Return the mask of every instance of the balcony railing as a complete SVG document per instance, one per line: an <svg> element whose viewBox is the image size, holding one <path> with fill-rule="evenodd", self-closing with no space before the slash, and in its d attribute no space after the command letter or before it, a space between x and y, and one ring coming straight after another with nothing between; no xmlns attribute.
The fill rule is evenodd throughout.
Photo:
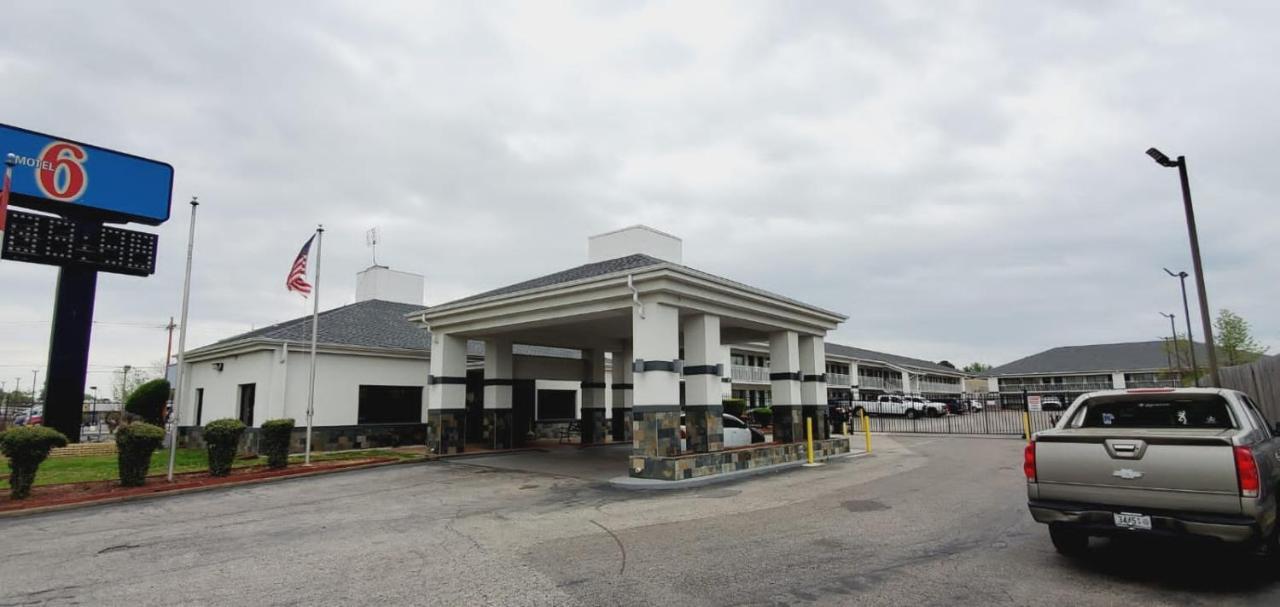
<svg viewBox="0 0 1280 607"><path fill-rule="evenodd" d="M758 367L742 365L732 365L732 380L736 382L753 383L770 383L769 377L770 371L768 367Z"/></svg>
<svg viewBox="0 0 1280 607"><path fill-rule="evenodd" d="M1158 379L1154 380L1126 380L1126 388L1159 388L1172 387L1174 388L1182 386L1182 382L1177 379Z"/></svg>
<svg viewBox="0 0 1280 607"><path fill-rule="evenodd" d="M1022 384L1000 383L1000 392L1019 392L1024 390L1030 393L1053 392L1084 392L1102 390L1110 390L1114 388L1112 382L1082 382L1039 384Z"/></svg>
<svg viewBox="0 0 1280 607"><path fill-rule="evenodd" d="M950 383L925 381L920 383L920 389L922 392L939 393L958 393L962 392L961 385L957 383L954 384Z"/></svg>
<svg viewBox="0 0 1280 607"><path fill-rule="evenodd" d="M850 380L851 378L849 374L827 373L827 379L828 385L841 386L847 386L851 385Z"/></svg>
<svg viewBox="0 0 1280 607"><path fill-rule="evenodd" d="M866 376L859 375L859 388L868 389L884 389L885 385L885 378L880 377Z"/></svg>

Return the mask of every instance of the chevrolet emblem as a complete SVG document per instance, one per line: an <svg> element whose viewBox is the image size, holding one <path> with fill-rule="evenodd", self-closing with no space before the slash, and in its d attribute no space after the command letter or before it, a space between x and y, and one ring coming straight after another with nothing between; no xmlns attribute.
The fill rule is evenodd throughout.
<svg viewBox="0 0 1280 607"><path fill-rule="evenodd" d="M1145 475L1141 472L1126 468L1120 469L1113 472L1113 476L1128 480L1138 479Z"/></svg>

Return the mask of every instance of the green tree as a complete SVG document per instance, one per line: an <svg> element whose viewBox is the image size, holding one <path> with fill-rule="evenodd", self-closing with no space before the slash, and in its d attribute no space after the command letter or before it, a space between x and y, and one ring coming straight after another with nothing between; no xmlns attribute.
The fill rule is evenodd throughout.
<svg viewBox="0 0 1280 607"><path fill-rule="evenodd" d="M1259 358L1266 353L1268 348L1260 345L1251 334L1250 324L1240 316L1225 308L1220 310L1219 314L1214 324L1216 346L1223 358L1223 364L1229 366L1249 363Z"/></svg>
<svg viewBox="0 0 1280 607"><path fill-rule="evenodd" d="M126 398L125 410L142 418L148 423L163 427L165 421L165 411L170 391L170 384L165 379L155 379L139 386Z"/></svg>
<svg viewBox="0 0 1280 607"><path fill-rule="evenodd" d="M991 369L991 365L979 362L973 362L960 369L966 373L975 374L979 374Z"/></svg>

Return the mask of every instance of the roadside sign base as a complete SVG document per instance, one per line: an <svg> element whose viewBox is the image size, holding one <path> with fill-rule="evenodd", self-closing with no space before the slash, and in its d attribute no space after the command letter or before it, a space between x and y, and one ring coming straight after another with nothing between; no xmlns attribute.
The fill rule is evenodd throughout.
<svg viewBox="0 0 1280 607"><path fill-rule="evenodd" d="M86 377L95 301L97 274L94 270L71 266L60 267L51 333L46 382L44 424L62 433L72 442L79 442L85 395Z"/></svg>

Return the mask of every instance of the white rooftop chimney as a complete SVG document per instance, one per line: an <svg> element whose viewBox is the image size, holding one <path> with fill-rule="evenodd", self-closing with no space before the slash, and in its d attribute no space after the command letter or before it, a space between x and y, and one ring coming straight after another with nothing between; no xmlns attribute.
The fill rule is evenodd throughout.
<svg viewBox="0 0 1280 607"><path fill-rule="evenodd" d="M678 264L682 264L682 239L644 225L636 225L629 227L589 237L588 242L588 262L593 263L638 254L642 254Z"/></svg>
<svg viewBox="0 0 1280 607"><path fill-rule="evenodd" d="M386 266L374 265L357 274L356 301L360 302L374 299L402 303L422 305L424 301L424 277L420 275L392 270Z"/></svg>

